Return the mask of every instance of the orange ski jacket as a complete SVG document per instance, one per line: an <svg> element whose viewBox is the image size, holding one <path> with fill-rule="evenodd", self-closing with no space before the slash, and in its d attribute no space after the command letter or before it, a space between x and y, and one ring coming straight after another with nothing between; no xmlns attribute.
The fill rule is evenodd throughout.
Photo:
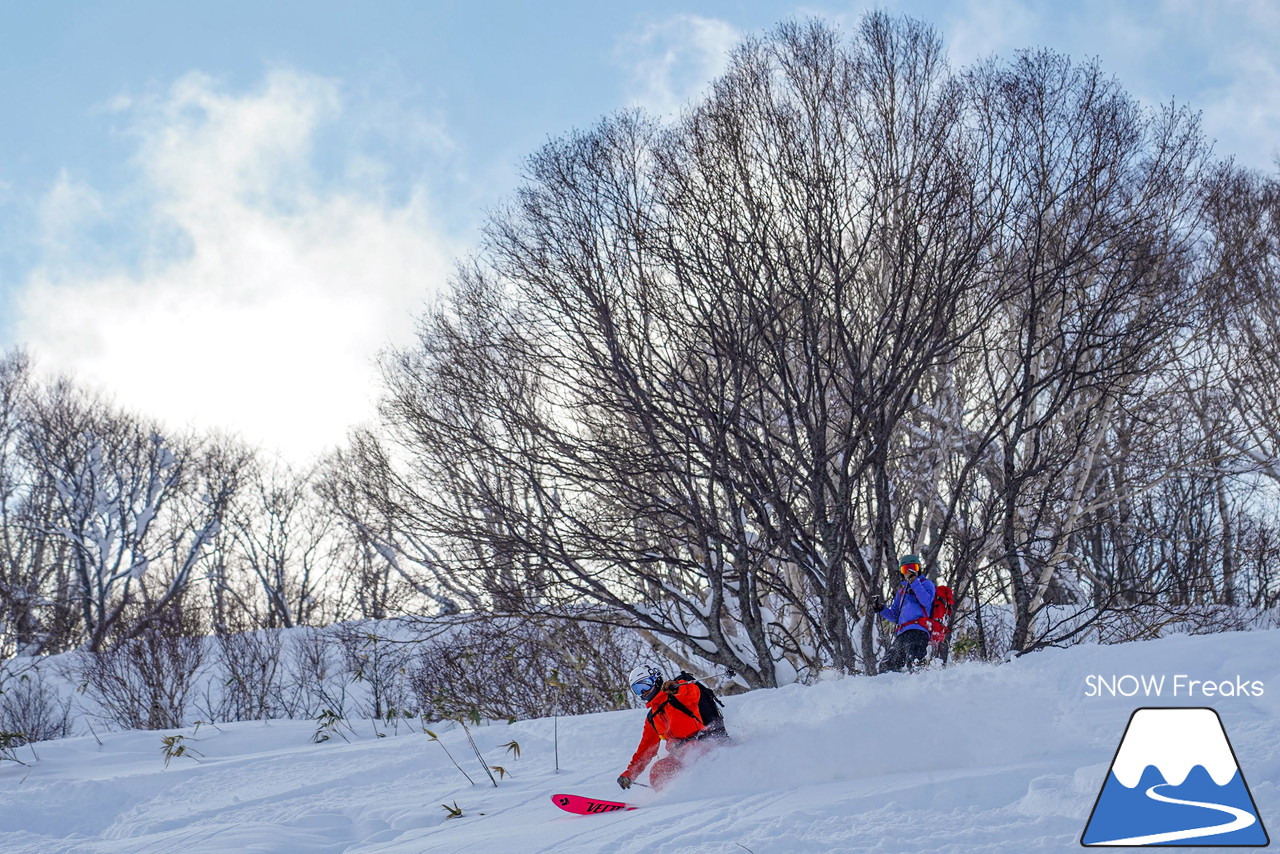
<svg viewBox="0 0 1280 854"><path fill-rule="evenodd" d="M702 688L695 682L678 682L679 687L673 692L659 690L655 697L646 704L649 711L643 729L640 743L625 773L629 777L636 778L654 758L662 741L682 742L697 735L705 726L698 706Z"/></svg>

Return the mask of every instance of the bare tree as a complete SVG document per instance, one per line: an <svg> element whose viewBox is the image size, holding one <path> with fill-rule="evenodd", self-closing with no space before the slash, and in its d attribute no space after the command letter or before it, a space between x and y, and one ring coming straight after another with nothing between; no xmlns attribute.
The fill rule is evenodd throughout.
<svg viewBox="0 0 1280 854"><path fill-rule="evenodd" d="M920 550L960 595L960 614L991 653L985 606L1012 614L1000 637L1018 653L1067 641L1139 607L1233 600L1241 584L1255 592L1273 524L1250 513L1248 456L1274 457L1269 426L1228 431L1224 391L1239 387L1251 424L1273 425L1275 337L1266 308L1246 322L1239 308L1269 297L1273 188L1258 178L1214 177L1195 115L1176 105L1146 110L1094 64L1035 50L952 74L936 34L922 23L871 13L848 40L823 23L791 23L739 45L724 76L670 125L630 112L550 143L533 156L514 202L491 217L482 250L457 270L449 295L423 318L418 344L387 357L383 433L363 432L330 466L325 495L383 561L377 569L452 607L626 625L663 644L674 658L732 666L751 685L775 685L828 668L875 671L876 624L864 612L898 550ZM1204 341L1211 322L1247 340L1230 372ZM1240 297L1216 310L1206 296L1229 274ZM1247 535L1252 554L1248 579L1233 562ZM1243 193L1255 201L1238 212L1228 200Z"/></svg>
<svg viewBox="0 0 1280 854"><path fill-rule="evenodd" d="M57 510L51 527L41 532L66 542L72 575L72 595L79 612L85 640L90 650L99 650L133 602L145 602L149 611L159 613L181 597L201 556L217 530L227 495L225 484L214 484L215 493L202 495L183 505L184 492L192 486L192 464L197 452L193 443L175 443L138 419L111 411L104 403L64 382L57 382L35 400L24 440L34 461L53 481Z"/></svg>
<svg viewBox="0 0 1280 854"><path fill-rule="evenodd" d="M1217 342L1221 368L1222 395L1240 429L1226 436L1258 473L1280 484L1280 350L1280 178L1224 166L1207 194L1206 205L1211 223L1212 241L1209 252L1214 288L1211 293L1212 333Z"/></svg>
<svg viewBox="0 0 1280 854"><path fill-rule="evenodd" d="M990 248L994 286L1002 301L984 325L979 354L986 386L979 391L993 452L979 472L998 500L1001 562L1008 575L1015 612L1014 648L1025 651L1045 638L1035 635L1034 620L1055 591L1083 603L1073 572L1073 540L1088 509L1118 498L1132 483L1106 495L1097 489L1117 415L1135 402L1172 397L1168 368L1175 367L1193 318L1199 177L1207 153L1193 115L1177 107L1146 113L1094 64L1081 66L1047 52L1025 53L1007 65L986 65L970 76L980 121L991 129L992 157L1006 166L1007 219Z"/></svg>
<svg viewBox="0 0 1280 854"><path fill-rule="evenodd" d="M3 627L0 643L3 654L33 655L70 649L78 641L79 615L68 593L71 583L68 545L54 532L58 505L54 477L32 460L26 438L31 420L33 397L39 386L33 375L29 358L19 350L0 359L0 616Z"/></svg>
<svg viewBox="0 0 1280 854"><path fill-rule="evenodd" d="M296 473L281 461L253 472L228 513L228 529L241 568L251 573L265 602L265 610L257 622L264 628L289 627L312 624L320 614L328 572L334 564L339 545L334 535L338 517L328 511L315 493L313 472Z"/></svg>
<svg viewBox="0 0 1280 854"><path fill-rule="evenodd" d="M710 97L670 129L629 114L550 145L534 157L516 205L492 221L484 255L459 273L452 303L426 320L419 349L401 353L389 367L388 415L403 468L389 454L371 455L401 498L392 516L415 519L462 578L500 607L619 621L661 636L708 660L735 668L752 684L779 684L830 662L850 670L872 654L869 622L857 647L852 631L895 543L884 469L895 428L919 403L921 382L950 359L981 316L982 251L996 222L975 198L973 148L962 122L963 91L948 75L937 36L921 24L873 15L848 47L822 24L785 25L767 39L745 43Z"/></svg>

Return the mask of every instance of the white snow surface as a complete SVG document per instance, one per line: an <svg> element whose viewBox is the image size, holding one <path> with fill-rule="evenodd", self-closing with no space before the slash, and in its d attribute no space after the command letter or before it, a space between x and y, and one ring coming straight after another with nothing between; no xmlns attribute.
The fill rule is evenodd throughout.
<svg viewBox="0 0 1280 854"><path fill-rule="evenodd" d="M1140 706L1214 706L1221 716L1265 823L1280 823L1280 666L1275 655L1280 632L1264 631L1043 651L1001 666L966 664L918 673L846 678L728 697L725 717L737 744L714 752L661 793L633 788L627 796L640 810L580 817L556 810L548 796L558 792L618 798L616 782L638 741L644 712L634 710L558 720L560 773L555 772L551 718L472 728L485 759L511 772L492 788L457 725L437 729L443 743L477 783L470 784L428 736L403 729L379 739L371 722L351 722L355 732L313 745L314 723L303 721L246 722L163 732L118 732L46 742L18 752L31 766L0 764L0 850L12 854L88 854L386 852L390 854L493 852L504 854L603 852L814 852L1064 852L1078 850L1078 841L1131 713ZM1199 679L1264 681L1262 697L1085 697L1086 675L1183 672ZM163 763L161 736L180 733L202 756ZM440 805L456 803L464 815L450 819ZM514 739L522 748L518 759L502 747Z"/></svg>
<svg viewBox="0 0 1280 854"><path fill-rule="evenodd" d="M1148 766L1155 766L1167 782L1175 786L1181 785L1196 765L1204 767L1217 785L1222 786L1230 782L1236 771L1236 763L1218 718L1210 708L1190 709L1145 708L1135 712L1112 767L1118 781L1129 789L1139 784L1143 773Z"/></svg>

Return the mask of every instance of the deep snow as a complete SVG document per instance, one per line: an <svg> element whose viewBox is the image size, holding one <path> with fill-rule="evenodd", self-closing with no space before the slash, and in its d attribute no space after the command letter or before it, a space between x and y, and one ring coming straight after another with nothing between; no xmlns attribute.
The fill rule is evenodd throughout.
<svg viewBox="0 0 1280 854"><path fill-rule="evenodd" d="M34 767L0 764L0 850L11 854L67 852L289 852L498 852L502 854L602 852L938 852L1078 850L1079 838L1131 713L1140 706L1213 706L1221 717L1264 821L1274 834L1280 817L1280 630L1044 651L1001 666L968 664L909 675L894 674L759 691L727 699L726 720L738 743L709 756L662 794L633 789L626 799L646 805L641 810L583 817L563 814L549 802L554 791L619 798L615 781L637 743L644 713L634 710L559 720L561 773L554 772L551 719L473 728L486 760L511 772L495 790L484 777L460 729L438 730L444 743L477 783L471 786L427 735L405 730L377 739L371 722L352 722L355 732L313 745L314 722L249 722L162 732L105 733L37 744ZM1087 697L1085 677L1092 674L1185 674L1204 681L1262 680L1262 697L1170 697L1171 678L1161 698ZM204 756L163 762L161 736L179 733ZM441 805L456 803L464 815L450 820ZM501 746L514 739L522 750L518 760Z"/></svg>

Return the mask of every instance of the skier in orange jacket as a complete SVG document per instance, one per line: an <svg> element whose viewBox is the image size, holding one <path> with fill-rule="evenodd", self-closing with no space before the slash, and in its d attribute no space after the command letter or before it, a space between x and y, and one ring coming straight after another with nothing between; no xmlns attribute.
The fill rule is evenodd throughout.
<svg viewBox="0 0 1280 854"><path fill-rule="evenodd" d="M644 665L633 669L630 678L630 688L634 694L644 700L649 711L643 729L640 744L627 768L616 782L627 790L656 756L661 743L667 743L667 755L656 762L650 773L650 781L655 788L661 788L682 770L685 763L703 754L712 746L728 739L718 701L713 693L684 672L667 681L656 668Z"/></svg>

